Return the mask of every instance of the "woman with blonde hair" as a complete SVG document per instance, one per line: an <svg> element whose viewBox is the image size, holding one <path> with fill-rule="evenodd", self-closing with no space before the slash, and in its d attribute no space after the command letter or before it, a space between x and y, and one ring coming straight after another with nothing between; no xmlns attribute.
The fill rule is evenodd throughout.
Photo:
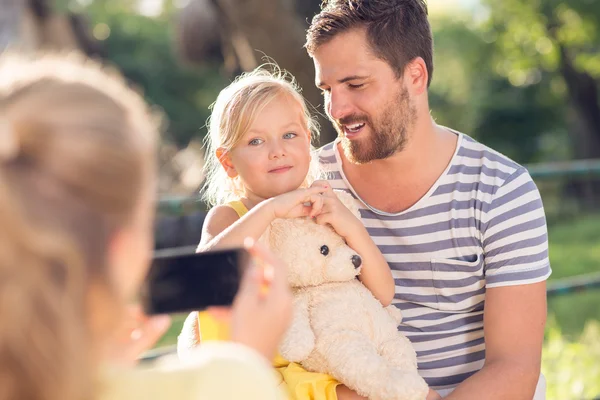
<svg viewBox="0 0 600 400"><path fill-rule="evenodd" d="M262 249L252 246L251 252L273 266L275 272L270 291L265 295L260 291L261 277L254 267L245 278L233 308L232 342L203 347L187 366L174 367L170 364L146 370L125 368L169 326L165 317L141 320L133 339L122 342L116 333L128 323L127 304L134 298L147 271L153 248L152 234L156 184L155 153L158 136L157 124L143 100L117 76L84 59L74 56L46 56L30 59L4 55L0 60L0 325L0 400L179 399L278 399L280 392L267 360L272 357L291 314L291 297L281 265Z"/></svg>

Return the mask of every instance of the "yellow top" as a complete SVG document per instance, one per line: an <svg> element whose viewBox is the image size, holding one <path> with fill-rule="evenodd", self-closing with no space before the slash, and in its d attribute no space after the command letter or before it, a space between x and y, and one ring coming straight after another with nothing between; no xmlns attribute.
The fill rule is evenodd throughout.
<svg viewBox="0 0 600 400"><path fill-rule="evenodd" d="M183 363L174 356L167 356L160 359L152 366L132 369L113 369L105 371L100 390L99 400L129 400L133 399L156 400L176 399L181 400L199 400L203 399L220 400L242 399L247 400L283 400L288 398L283 388L279 387L274 374L266 359L250 348L240 344L229 342L204 343L190 359L190 361Z"/></svg>
<svg viewBox="0 0 600 400"><path fill-rule="evenodd" d="M281 376L281 378L286 384L289 394L291 400L337 400L336 388L339 383L333 378L326 374L305 371L298 363L290 363L278 354L273 361L273 365ZM201 341L220 340L226 340L230 337L229 326L224 322L214 319L211 315L206 312L198 312L198 318ZM248 211L247 207L239 200L228 203L229 206L234 209L241 219Z"/></svg>

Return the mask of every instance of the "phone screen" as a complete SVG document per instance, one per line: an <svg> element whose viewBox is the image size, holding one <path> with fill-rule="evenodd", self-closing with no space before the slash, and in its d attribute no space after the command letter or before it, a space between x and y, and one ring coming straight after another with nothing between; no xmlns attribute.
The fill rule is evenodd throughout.
<svg viewBox="0 0 600 400"><path fill-rule="evenodd" d="M211 306L227 306L231 305L238 291L242 277L249 261L249 255L245 249L222 250L198 253L173 249L157 251L154 257L145 283L141 293L141 300L145 311L147 315L199 311Z"/></svg>

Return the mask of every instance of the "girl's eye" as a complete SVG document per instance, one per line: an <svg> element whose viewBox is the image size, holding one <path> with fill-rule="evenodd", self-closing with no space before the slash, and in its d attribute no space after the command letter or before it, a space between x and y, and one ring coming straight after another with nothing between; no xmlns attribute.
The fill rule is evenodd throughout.
<svg viewBox="0 0 600 400"><path fill-rule="evenodd" d="M285 133L283 136L284 139L291 139L297 136L297 134L293 132L287 132L289 133Z"/></svg>
<svg viewBox="0 0 600 400"><path fill-rule="evenodd" d="M262 143L264 141L261 139L256 138L251 140L250 140L248 144L251 146L256 146Z"/></svg>

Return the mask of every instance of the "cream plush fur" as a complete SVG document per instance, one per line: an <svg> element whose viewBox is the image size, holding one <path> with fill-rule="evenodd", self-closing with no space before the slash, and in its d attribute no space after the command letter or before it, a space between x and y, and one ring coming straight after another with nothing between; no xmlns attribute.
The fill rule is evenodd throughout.
<svg viewBox="0 0 600 400"><path fill-rule="evenodd" d="M429 388L417 372L416 354L409 340L396 330L401 318L399 310L393 306L385 308L357 278L361 267L355 267L357 255L331 227L319 225L307 218L275 220L260 241L267 242L272 251L289 266L289 280L294 292L294 319L280 347L280 354L289 361L300 363L306 370L327 373L358 393L372 400L424 400ZM358 217L358 211L351 196L345 192L335 191L339 198Z"/></svg>

